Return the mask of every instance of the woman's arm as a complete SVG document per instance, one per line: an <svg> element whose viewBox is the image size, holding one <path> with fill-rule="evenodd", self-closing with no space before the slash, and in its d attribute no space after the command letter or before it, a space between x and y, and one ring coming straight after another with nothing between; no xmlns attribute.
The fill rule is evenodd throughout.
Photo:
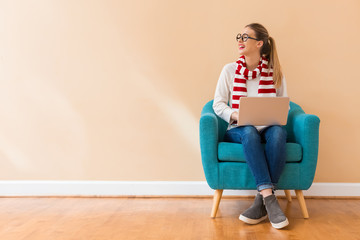
<svg viewBox="0 0 360 240"><path fill-rule="evenodd" d="M230 94L230 90L231 72L231 64L226 64L223 68L219 78L215 92L214 100L213 105L214 112L221 118L227 122L229 123L233 122L234 119L231 117L232 113L237 111L232 110L228 105L229 98ZM234 115L238 116L236 115L238 114L233 114Z"/></svg>
<svg viewBox="0 0 360 240"><path fill-rule="evenodd" d="M285 76L283 76L282 81L282 82L281 86L277 89L276 93L277 97L288 97L287 93L287 89ZM289 105L289 111L290 109L290 103Z"/></svg>
<svg viewBox="0 0 360 240"><path fill-rule="evenodd" d="M277 97L288 97L287 93L287 89L285 76L283 76L281 86L277 89L276 93Z"/></svg>

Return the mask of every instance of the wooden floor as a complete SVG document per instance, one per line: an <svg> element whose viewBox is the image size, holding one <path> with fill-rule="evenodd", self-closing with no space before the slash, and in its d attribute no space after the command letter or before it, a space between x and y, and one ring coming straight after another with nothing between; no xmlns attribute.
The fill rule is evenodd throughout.
<svg viewBox="0 0 360 240"><path fill-rule="evenodd" d="M7 240L40 240L44 239L49 240L91 240L95 239L108 240L112 239L121 240L141 240L145 239L168 240L179 239L183 240L194 239L301 239L360 239L360 200L326 199L306 199L310 219L303 219L299 205L295 198L290 204L285 198L279 199L280 205L289 219L290 225L284 229L278 230L272 228L268 220L257 225L248 225L238 220L239 214L252 204L253 198L222 198L217 217L211 220L210 215L212 204L212 198L129 198L0 198L0 240Z"/></svg>

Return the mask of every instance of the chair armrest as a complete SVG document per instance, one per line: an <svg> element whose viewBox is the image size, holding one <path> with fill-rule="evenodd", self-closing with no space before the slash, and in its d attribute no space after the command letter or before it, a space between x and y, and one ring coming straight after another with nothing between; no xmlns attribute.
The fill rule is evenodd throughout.
<svg viewBox="0 0 360 240"><path fill-rule="evenodd" d="M218 156L218 120L215 114L210 112L205 112L203 111L201 115L199 131L200 131L200 146L201 152L202 164L207 182L212 189L218 189L219 183L219 164L217 154Z"/></svg>
<svg viewBox="0 0 360 240"><path fill-rule="evenodd" d="M308 189L311 185L313 181L315 174L317 162L318 155L319 137L319 129L320 119L315 115L307 114L300 112L294 116L293 129L295 141L301 145L303 150L303 155L302 160L300 164L300 174L304 188L304 189Z"/></svg>

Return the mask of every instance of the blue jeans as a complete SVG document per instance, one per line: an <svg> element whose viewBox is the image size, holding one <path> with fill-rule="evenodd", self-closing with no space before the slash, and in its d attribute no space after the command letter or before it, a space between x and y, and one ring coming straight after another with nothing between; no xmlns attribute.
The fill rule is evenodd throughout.
<svg viewBox="0 0 360 240"><path fill-rule="evenodd" d="M285 129L277 125L270 126L264 129L259 133L257 129L253 126L249 125L247 126L240 126L226 131L224 138L225 142L241 143L243 146L245 158L248 165L255 179L258 192L259 191L270 188L274 191L277 189L277 184L285 165L286 155L286 141L287 133ZM264 149L262 143L265 143L265 152Z"/></svg>

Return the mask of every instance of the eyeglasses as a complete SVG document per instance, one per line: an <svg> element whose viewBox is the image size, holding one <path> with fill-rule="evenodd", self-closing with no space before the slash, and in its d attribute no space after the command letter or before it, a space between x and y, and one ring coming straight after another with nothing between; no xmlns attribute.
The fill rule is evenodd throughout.
<svg viewBox="0 0 360 240"><path fill-rule="evenodd" d="M243 42L245 42L249 39L251 39L259 41L261 40L256 38L251 37L247 36L249 35L245 33L243 34L239 34L241 33L237 34L236 39L236 41L239 41L241 38Z"/></svg>

